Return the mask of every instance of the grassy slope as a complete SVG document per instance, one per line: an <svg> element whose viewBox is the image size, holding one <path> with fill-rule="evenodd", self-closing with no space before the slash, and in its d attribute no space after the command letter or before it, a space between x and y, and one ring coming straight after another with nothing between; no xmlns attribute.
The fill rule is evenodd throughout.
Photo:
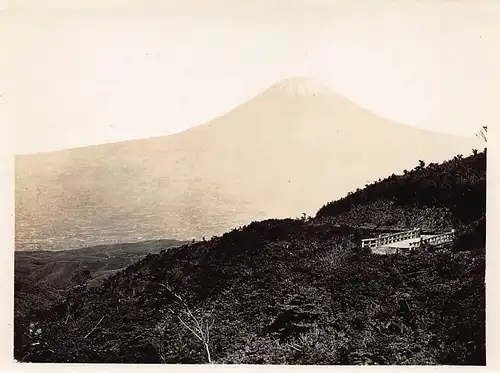
<svg viewBox="0 0 500 373"><path fill-rule="evenodd" d="M220 363L367 364L485 364L484 267L484 210L480 211L485 190L485 154L479 154L465 159L455 159L447 163L413 171L409 175L391 178L324 207L313 220L271 220L253 223L214 239L148 256L105 280L102 286L75 293L50 311L35 313L15 321L15 358L22 361L83 362L146 362L201 363L206 361L203 347L168 310L175 300L167 285L183 296L196 315L213 321L210 344L213 360ZM459 227L462 235L454 250L412 253L407 256L375 256L358 249L359 239L368 232L354 227L334 226L331 221L350 223L359 216L351 211L368 211L364 219L379 226L377 202L410 216L406 209L414 209L412 215L428 223L431 230L452 225ZM30 334L28 326L31 321L41 328L42 335ZM480 207L467 210L463 206L478 203Z"/></svg>

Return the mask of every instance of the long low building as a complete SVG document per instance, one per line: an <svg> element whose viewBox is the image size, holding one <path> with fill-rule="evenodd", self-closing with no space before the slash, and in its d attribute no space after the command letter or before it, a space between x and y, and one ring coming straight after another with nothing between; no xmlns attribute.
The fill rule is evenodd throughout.
<svg viewBox="0 0 500 373"><path fill-rule="evenodd" d="M448 243L453 242L455 238L455 229L443 233L431 235L427 234L421 234L421 228L417 228L406 231L389 234L381 234L377 237L373 238L369 238L361 240L361 246L364 248L369 248L373 253L382 254L398 253L417 249L425 245L436 246Z"/></svg>

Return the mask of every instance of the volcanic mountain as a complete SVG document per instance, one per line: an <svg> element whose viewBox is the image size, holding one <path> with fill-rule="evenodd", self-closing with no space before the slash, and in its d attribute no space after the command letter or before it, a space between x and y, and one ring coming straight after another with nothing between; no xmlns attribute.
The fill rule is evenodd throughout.
<svg viewBox="0 0 500 373"><path fill-rule="evenodd" d="M174 135L16 157L16 248L66 249L105 243L124 242L159 238L184 239L210 237L256 220L313 214L326 201L337 199L358 187L388 174L414 168L419 161L438 162L482 146L476 139L435 133L392 122L382 118L337 95L328 88L308 78L291 78L278 83L234 110L207 123Z"/></svg>

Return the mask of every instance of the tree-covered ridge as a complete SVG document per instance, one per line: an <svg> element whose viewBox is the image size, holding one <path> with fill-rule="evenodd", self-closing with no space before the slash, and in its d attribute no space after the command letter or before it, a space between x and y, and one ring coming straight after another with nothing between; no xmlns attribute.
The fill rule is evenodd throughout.
<svg viewBox="0 0 500 373"><path fill-rule="evenodd" d="M486 149L479 153L475 150L473 155L464 158L461 154L441 164L432 163L428 165L421 161L413 170L405 171L403 175L393 175L359 189L343 198L325 205L317 212L317 217L326 217L339 215L350 211L360 205L367 205L380 201L391 201L394 205L406 208L442 208L450 212L453 219L453 224L459 226L468 224L482 218L486 210Z"/></svg>
<svg viewBox="0 0 500 373"><path fill-rule="evenodd" d="M290 364L485 364L485 253L484 249L485 203L486 153L479 153L466 158L459 157L439 165L420 166L402 176L393 176L323 207L316 218L271 220L255 222L217 237L150 255L105 280L101 286L75 292L50 310L35 312L15 320L15 356L17 360L43 362L207 363L207 346L211 361L217 363ZM365 221L377 223L382 210L388 220L392 211L399 211L398 218L412 215L430 224L461 226L455 246L431 252L419 251L403 255L376 256L359 248L359 240L371 232ZM187 320L181 311L190 312L202 327L210 325L210 341L201 343L183 323ZM179 309L179 296L188 307ZM465 206L479 204L468 210Z"/></svg>

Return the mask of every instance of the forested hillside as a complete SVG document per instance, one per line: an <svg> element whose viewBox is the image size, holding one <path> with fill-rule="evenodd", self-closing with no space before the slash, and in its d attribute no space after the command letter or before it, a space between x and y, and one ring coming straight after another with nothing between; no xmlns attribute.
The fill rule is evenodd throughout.
<svg viewBox="0 0 500 373"><path fill-rule="evenodd" d="M408 228L419 226L430 231L455 227L460 234L473 231L478 227L485 226L486 196L486 149L482 152L473 151L473 155L466 157L458 155L451 160L438 164L432 163L428 165L422 162L412 170L406 172L402 175L393 175L348 194L345 198L328 203L318 211L316 217L354 226L360 225ZM484 246L484 241L479 241L479 247Z"/></svg>
<svg viewBox="0 0 500 373"><path fill-rule="evenodd" d="M464 158L459 156L440 165L420 166L404 175L390 177L324 206L314 218L271 220L255 222L217 237L148 256L105 280L101 286L76 292L51 309L15 318L15 358L20 361L46 362L223 363L287 364L485 364L485 237L486 151ZM432 231L447 226L457 227L459 236L454 246L433 251L417 251L402 255L374 255L359 248L360 239L380 226L395 227L412 225L419 221Z"/></svg>
<svg viewBox="0 0 500 373"><path fill-rule="evenodd" d="M126 243L96 246L70 250L52 251L16 251L14 265L14 314L19 316L36 309L46 308L63 299L69 292L81 287L91 287L100 285L104 279L134 263L151 253L157 253L162 249L179 246L187 242L172 240L157 240L132 243Z"/></svg>

